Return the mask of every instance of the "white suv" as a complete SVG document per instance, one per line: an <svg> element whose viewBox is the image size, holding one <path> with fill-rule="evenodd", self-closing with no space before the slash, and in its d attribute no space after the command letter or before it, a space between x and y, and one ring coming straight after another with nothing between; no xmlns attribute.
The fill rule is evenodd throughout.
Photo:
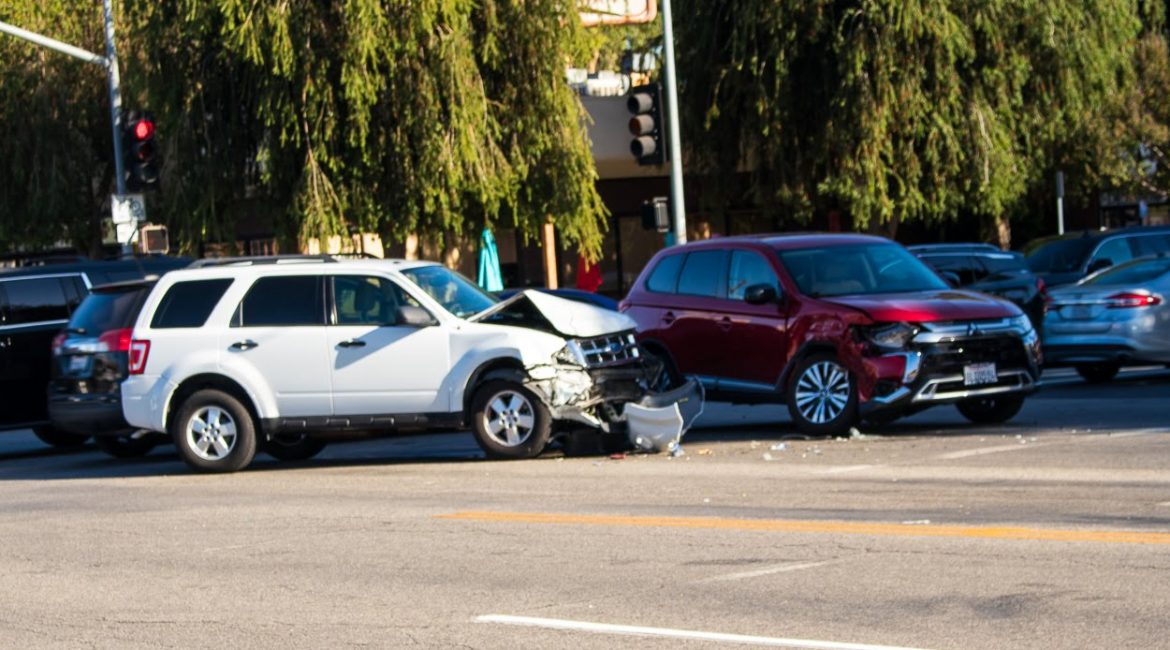
<svg viewBox="0 0 1170 650"><path fill-rule="evenodd" d="M539 455L554 436L582 424L610 435L678 440L686 426L682 410L702 400L694 383L673 381L659 360L643 354L633 341L634 322L625 315L531 290L501 302L460 275L432 262L391 260L340 260L329 257L209 259L163 276L146 299L133 329L128 377L121 387L124 416L133 427L170 433L184 461L200 471L234 471L248 466L259 448L280 459L304 459L319 453L329 437L411 428L471 427L480 446L490 457L521 458Z"/></svg>

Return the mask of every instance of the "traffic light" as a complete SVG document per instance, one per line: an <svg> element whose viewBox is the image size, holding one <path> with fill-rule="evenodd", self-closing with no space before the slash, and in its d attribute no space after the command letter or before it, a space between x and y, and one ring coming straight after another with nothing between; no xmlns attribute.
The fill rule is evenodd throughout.
<svg viewBox="0 0 1170 650"><path fill-rule="evenodd" d="M643 202L641 210L642 225L643 229L650 230L655 230L661 233L669 232L670 226L669 203L667 197L653 197L655 198Z"/></svg>
<svg viewBox="0 0 1170 650"><path fill-rule="evenodd" d="M661 165L666 161L665 152L666 144L664 135L665 129L662 95L660 86L655 83L631 88L627 101L627 107L632 116L629 121L629 132L635 137L630 143L630 150L639 165Z"/></svg>
<svg viewBox="0 0 1170 650"><path fill-rule="evenodd" d="M124 121L123 130L123 157L128 191L135 192L157 189L159 178L159 165L156 141L156 125L153 117L148 113L130 112Z"/></svg>

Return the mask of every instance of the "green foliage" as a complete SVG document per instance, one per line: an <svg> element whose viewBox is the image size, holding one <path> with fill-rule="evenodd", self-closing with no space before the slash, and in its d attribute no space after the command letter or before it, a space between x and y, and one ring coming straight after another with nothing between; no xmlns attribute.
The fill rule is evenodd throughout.
<svg viewBox="0 0 1170 650"><path fill-rule="evenodd" d="M741 159L755 162L751 188L755 199L787 218L806 219L815 211L841 207L862 227L912 220L943 220L964 212L1001 220L1019 207L1030 188L1044 181L1052 169L1099 158L1120 145L1098 126L1130 89L1135 48L1143 19L1137 1L1091 0L1073 3L1062 0L816 0L782 4L769 0L680 1L679 56L687 81L684 97L685 142L702 170L724 188L733 187L729 173ZM1090 187L1101 180L1087 165L1078 179ZM712 194L722 201L731 190Z"/></svg>
<svg viewBox="0 0 1170 650"><path fill-rule="evenodd" d="M605 213L594 186L596 176L582 126L583 108L564 80L564 61L583 52L586 43L572 2L561 0L178 0L160 3L124 2L118 19L126 107L145 106L155 112L164 149L163 190L149 201L153 219L165 218L188 249L203 241L229 240L238 223L259 215L274 220L286 239L339 234L351 227L380 231L391 239L415 232L458 234L502 221L534 236L547 220L556 223L563 237L594 256L599 252ZM43 10L48 20L84 21L72 3L58 2ZM89 104L101 106L103 77L93 69L80 70L96 78ZM0 103L4 120L17 111L16 101ZM13 74L8 58L3 58L0 73ZM108 140L92 148L103 158ZM40 6L39 0L20 0L17 5Z"/></svg>

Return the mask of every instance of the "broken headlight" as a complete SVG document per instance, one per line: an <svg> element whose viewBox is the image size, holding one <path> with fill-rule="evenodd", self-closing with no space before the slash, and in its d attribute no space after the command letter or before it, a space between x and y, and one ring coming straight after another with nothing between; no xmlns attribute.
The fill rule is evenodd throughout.
<svg viewBox="0 0 1170 650"><path fill-rule="evenodd" d="M554 359L560 363L580 366L584 367L588 365L586 359L585 354L579 342L575 340L571 340L554 355Z"/></svg>
<svg viewBox="0 0 1170 650"><path fill-rule="evenodd" d="M863 335L866 341L881 351L895 351L904 349L918 331L916 327L906 323L894 323L875 326L863 330Z"/></svg>

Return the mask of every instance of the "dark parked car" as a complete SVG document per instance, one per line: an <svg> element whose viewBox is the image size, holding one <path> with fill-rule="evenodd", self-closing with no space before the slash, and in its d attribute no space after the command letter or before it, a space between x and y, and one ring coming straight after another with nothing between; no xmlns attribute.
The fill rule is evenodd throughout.
<svg viewBox="0 0 1170 650"><path fill-rule="evenodd" d="M48 402L50 422L58 430L84 437L92 436L101 449L116 457L133 457L143 455L165 439L162 435L134 431L124 420L119 386L128 375L130 356L143 351L134 349L131 333L144 301L157 280L145 279L95 287L73 313L67 326L53 341L51 375Z"/></svg>
<svg viewBox="0 0 1170 650"><path fill-rule="evenodd" d="M1140 257L1170 252L1170 227L1163 226L1151 227L1146 226L1104 231L1085 231L1048 239L1026 248L1029 266L1036 275L1044 280L1048 288L1074 283L1093 272Z"/></svg>
<svg viewBox="0 0 1170 650"><path fill-rule="evenodd" d="M613 311L617 311L619 302L607 296L577 289L563 288L556 289L536 288L535 290L571 300L582 302ZM494 294L502 300L506 299L517 293L523 289L505 289Z"/></svg>
<svg viewBox="0 0 1170 650"><path fill-rule="evenodd" d="M678 373L698 376L712 398L746 402L785 402L797 427L812 434L844 434L860 417L883 422L933 405L955 403L964 416L975 422L1002 422L1014 416L1035 387L1039 369L1039 340L1027 317L1015 304L981 293L951 288L933 271L903 247L884 238L860 235L794 235L719 238L661 250L643 271L620 308L637 322L640 345L667 360Z"/></svg>
<svg viewBox="0 0 1170 650"><path fill-rule="evenodd" d="M990 294L1009 300L1017 305L1028 315L1037 330L1042 326L1045 308L1046 292L1045 282L1031 272L1024 257L1019 253L973 248L965 250L919 249L911 247L911 251L937 271L954 286Z"/></svg>
<svg viewBox="0 0 1170 650"><path fill-rule="evenodd" d="M50 425L47 411L46 390L50 377L51 344L54 338L66 325L77 307L93 286L160 273L187 265L191 260L159 257L113 261L76 261L0 270L0 392L4 397L4 408L0 410L0 430L31 428L39 438L51 445L64 446L79 444L85 441L85 436L58 430Z"/></svg>

